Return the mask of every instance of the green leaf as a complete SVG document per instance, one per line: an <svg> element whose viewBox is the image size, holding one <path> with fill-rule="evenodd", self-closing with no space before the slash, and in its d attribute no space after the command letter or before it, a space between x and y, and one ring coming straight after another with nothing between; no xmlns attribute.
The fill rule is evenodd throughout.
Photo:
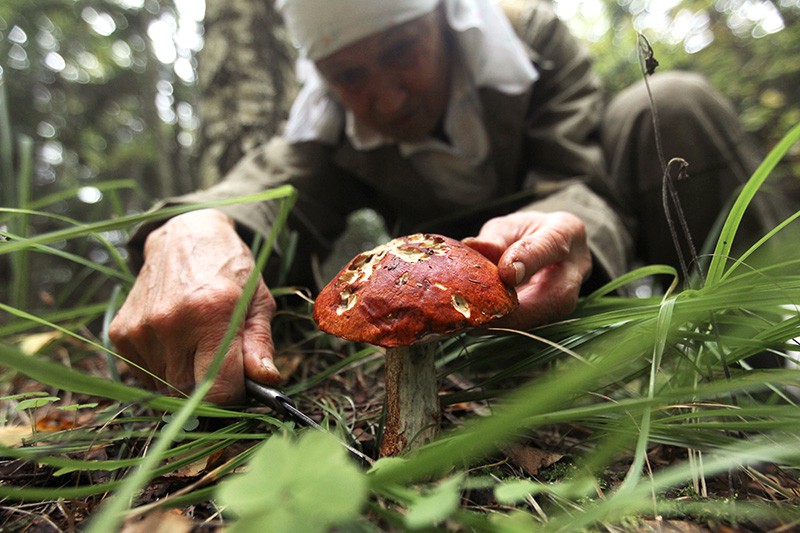
<svg viewBox="0 0 800 533"><path fill-rule="evenodd" d="M49 395L43 391L36 391L34 392L29 392L9 395L0 397L0 401L9 401L29 398L34 397L41 397Z"/></svg>
<svg viewBox="0 0 800 533"><path fill-rule="evenodd" d="M15 408L15 410L20 411L42 407L50 403L60 401L60 397L51 396L46 397L32 398L19 402Z"/></svg>
<svg viewBox="0 0 800 533"><path fill-rule="evenodd" d="M496 531L527 533L541 527L541 523L536 520L531 514L520 510L514 510L508 514L496 513L491 514L490 520Z"/></svg>
<svg viewBox="0 0 800 533"><path fill-rule="evenodd" d="M187 432L193 431L199 427L200 423L198 417L189 417L183 425L182 429ZM175 419L175 415L172 413L166 413L162 416L162 420L166 423L171 423Z"/></svg>
<svg viewBox="0 0 800 533"><path fill-rule="evenodd" d="M367 477L350 461L343 447L329 434L317 431L308 431L297 440L284 436L273 436L257 450L251 461L247 472L222 483L217 494L227 509L239 518L230 529L231 533L243 533L269 531L302 531L307 532L326 531L333 525L356 520L367 495Z"/></svg>
<svg viewBox="0 0 800 533"><path fill-rule="evenodd" d="M756 193L778 163L800 139L800 124L797 124L777 143L753 174L737 198L725 222L710 264L705 284L709 287L717 285L723 276L725 266L730 255L735 234L746 210Z"/></svg>
<svg viewBox="0 0 800 533"><path fill-rule="evenodd" d="M377 474L384 469L392 470L395 469L402 469L407 462L407 459L400 457L382 457L375 462L368 471L368 474L372 475Z"/></svg>
<svg viewBox="0 0 800 533"><path fill-rule="evenodd" d="M461 498L461 492L460 488L463 480L463 476L457 475L443 482L427 495L418 500L411 505L405 518L406 525L413 530L438 524L449 517L458 509Z"/></svg>
<svg viewBox="0 0 800 533"><path fill-rule="evenodd" d="M89 402L91 403L79 404L74 404L66 406L59 406L58 409L64 411L76 411L82 409L87 409L94 408L98 406L98 402Z"/></svg>
<svg viewBox="0 0 800 533"><path fill-rule="evenodd" d="M537 484L529 480L518 479L518 480L509 482L498 485L494 491L495 497L500 504L513 505L521 502L536 492L538 488Z"/></svg>

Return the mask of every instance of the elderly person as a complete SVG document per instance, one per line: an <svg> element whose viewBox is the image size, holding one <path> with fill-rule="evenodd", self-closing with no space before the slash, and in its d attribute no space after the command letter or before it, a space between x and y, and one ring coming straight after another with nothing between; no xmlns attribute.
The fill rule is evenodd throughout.
<svg viewBox="0 0 800 533"><path fill-rule="evenodd" d="M348 213L363 207L375 208L400 235L423 229L463 239L498 264L502 280L516 287L522 305L506 324L524 328L561 318L573 310L583 287L624 274L633 250L644 261L675 262L660 206L661 171L653 141L648 101L641 86L628 91L604 114L604 103L587 55L544 1L514 13L514 26L492 0L328 0L285 0L280 4L288 29L300 50L305 82L292 109L283 135L248 156L216 187L165 202L169 204L239 196L290 183L300 192L289 226L301 236L294 273L303 275L313 254L324 255L344 227ZM246 243L253 234L270 232L275 206L265 203L193 212L173 218L158 227L142 227L131 241L144 258L137 282L111 326L111 336L120 352L180 388L189 389L202 377L219 345L229 317L255 261ZM689 184L689 224L701 241L725 201L752 169L733 116L725 103L697 76L675 74L652 79L665 130L681 126L667 141L668 157L679 155L691 161L699 177ZM245 375L264 384L278 382L270 326L276 305L262 280L208 400L230 403L243 399ZM615 191L625 200L624 212L613 200Z"/></svg>

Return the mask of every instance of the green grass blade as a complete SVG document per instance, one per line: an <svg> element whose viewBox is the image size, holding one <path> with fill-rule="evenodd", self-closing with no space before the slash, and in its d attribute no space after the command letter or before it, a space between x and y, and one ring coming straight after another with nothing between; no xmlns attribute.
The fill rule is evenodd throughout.
<svg viewBox="0 0 800 533"><path fill-rule="evenodd" d="M2 188L0 191L0 205L12 205L16 198L16 187L13 162L14 158L13 139L9 114L7 90L4 76L0 74L0 185Z"/></svg>
<svg viewBox="0 0 800 533"><path fill-rule="evenodd" d="M734 203L723 227L709 267L706 283L706 287L712 287L719 283L722 278L726 264L729 259L736 232L747 208L758 190L778 163L786 154L794 144L800 140L800 124L796 124L770 152L754 173Z"/></svg>
<svg viewBox="0 0 800 533"><path fill-rule="evenodd" d="M103 274L109 278L120 280L132 284L135 278L127 267L123 272L92 261L81 256L68 252L44 245L31 244L28 250L18 252L18 255L32 251L34 251L54 256L88 268L97 272ZM22 237L12 234L6 232L0 231L0 237L6 237L12 240L17 240L24 241ZM15 305L15 307L23 308L26 306ZM113 247L106 241L106 245ZM118 254L117 257L121 259Z"/></svg>
<svg viewBox="0 0 800 533"><path fill-rule="evenodd" d="M19 169L17 177L17 192L16 205L25 209L29 204L32 196L33 142L31 137L21 136L19 140ZM12 305L23 308L27 307L29 294L31 289L30 276L30 256L26 249L11 258L11 299ZM29 233L29 216L25 215L15 220L11 227L14 232L24 237Z"/></svg>
<svg viewBox="0 0 800 533"><path fill-rule="evenodd" d="M41 313L38 317L42 322L28 320L27 317L21 317L22 319L4 326L0 327L0 338L3 338L28 331L41 325L52 324L62 324L80 325L85 324L99 316L104 312L107 304L103 302L69 309L59 310L47 313Z"/></svg>
<svg viewBox="0 0 800 533"><path fill-rule="evenodd" d="M139 403L157 409L172 412L182 408L186 401L179 398L163 396L151 392L80 372L57 363L38 357L27 355L8 345L0 344L0 364L7 368L15 370L51 387L71 392L106 398L125 403ZM232 416L232 411L206 404L199 408L197 414L201 416L218 417Z"/></svg>
<svg viewBox="0 0 800 533"><path fill-rule="evenodd" d="M638 512L646 512L652 509L653 503L652 494L663 494L666 489L683 485L692 467L684 462L663 470L650 481L638 484L634 490L618 491L609 498L600 500L577 511L565 513L548 523L547 531L576 531L604 521L614 521ZM767 462L776 463L796 463L800 458L800 441L796 437L772 442L742 442L716 454L711 454L705 459L704 466L707 475L719 474L743 466ZM706 502L705 506L713 506L713 502Z"/></svg>
<svg viewBox="0 0 800 533"><path fill-rule="evenodd" d="M0 248L0 255L16 252L27 248L34 244L50 244L59 241L85 237L90 234L97 234L111 230L126 229L143 222L173 217L180 214L200 209L227 206L245 203L292 199L296 193L295 189L290 186L283 186L256 194L230 199L225 199L199 203L168 207L157 211L130 215L114 219L82 224L76 221L63 217L19 209L0 208L0 212L4 212L12 214L36 214L62 220L76 225L76 226L29 237L25 241L9 242L3 244Z"/></svg>
<svg viewBox="0 0 800 533"><path fill-rule="evenodd" d="M616 291L637 281L647 278L657 276L665 276L675 280L678 277L677 270L673 267L666 265L650 265L644 267L638 268L623 275L597 289L583 300L580 305L583 306L594 302L607 295Z"/></svg>
<svg viewBox="0 0 800 533"><path fill-rule="evenodd" d="M40 210L62 201L69 200L75 198L78 194L80 187L73 187L53 193L31 201L27 206L29 209ZM141 186L136 180L125 179L119 180L111 180L98 183L93 183L91 186L103 192L109 192L123 190L131 190L135 191L142 197L146 196Z"/></svg>
<svg viewBox="0 0 800 533"><path fill-rule="evenodd" d="M673 312L677 298L669 297L664 301L658 316L655 334L655 344L653 348L653 356L649 381L647 398L651 400L655 398L657 385L656 380L661 364L673 315ZM649 409L644 412L639 429L639 436L632 464L619 490L621 492L630 490L639 482L645 462L651 429L651 413Z"/></svg>
<svg viewBox="0 0 800 533"><path fill-rule="evenodd" d="M731 266L722 276L721 281L724 280L736 272L737 268L747 263L747 259L763 246L767 242L780 232L800 218L800 211L798 211L779 224L760 239L748 250L735 260Z"/></svg>

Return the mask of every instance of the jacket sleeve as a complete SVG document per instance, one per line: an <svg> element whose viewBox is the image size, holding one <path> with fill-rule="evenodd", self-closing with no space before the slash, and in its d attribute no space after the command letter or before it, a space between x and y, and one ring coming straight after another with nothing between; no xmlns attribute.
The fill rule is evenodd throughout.
<svg viewBox="0 0 800 533"><path fill-rule="evenodd" d="M363 186L351 176L332 163L331 153L335 148L315 143L290 143L281 137L275 137L270 142L251 151L217 184L207 189L164 200L155 205L153 211L170 206L234 198L254 194L285 185L292 185L297 191L297 199L289 219L289 230L297 233L298 237L292 265L303 271L310 265L311 256L316 254L323 258L329 252L335 238L344 230L348 213L366 204L367 194ZM274 201L236 204L218 208L233 218L240 233L247 242L254 234L269 235L276 217L278 206ZM134 266L141 266L141 252L147 235L164 221L158 221L137 227L129 240ZM304 272L295 282L308 282L308 272ZM279 248L275 250L278 256L286 251Z"/></svg>
<svg viewBox="0 0 800 533"><path fill-rule="evenodd" d="M549 3L538 1L526 10L509 13L512 23L526 45L540 75L533 88L527 117L526 136L523 152L526 170L522 185L523 189L532 191L538 200L526 206L522 210L555 211L568 211L581 218L586 225L590 249L608 278L614 278L626 272L631 245L631 240L607 183L605 159L599 141L599 128L604 106L599 80L593 72L589 54L573 37L564 23L558 19Z"/></svg>

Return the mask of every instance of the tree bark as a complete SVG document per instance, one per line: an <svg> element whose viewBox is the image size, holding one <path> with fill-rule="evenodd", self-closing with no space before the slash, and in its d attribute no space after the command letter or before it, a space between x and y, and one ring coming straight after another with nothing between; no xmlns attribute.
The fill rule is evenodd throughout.
<svg viewBox="0 0 800 533"><path fill-rule="evenodd" d="M172 127L162 121L159 115L156 103L157 92L157 85L163 78L162 73L163 65L156 57L155 44L152 40L147 39L147 60L145 70L142 74L143 82L141 86L143 104L142 109L142 114L145 121L149 126L155 148L154 172L146 172L140 177L144 190L157 197L169 197L181 192L175 180L174 163L177 158L177 152L174 131ZM157 16L145 11L142 16L138 18L139 30L140 35L147 35L147 28Z"/></svg>
<svg viewBox="0 0 800 533"><path fill-rule="evenodd" d="M214 184L249 150L267 141L274 135L285 118L296 91L296 82L293 72L294 54L280 16L271 1L255 0L206 0L205 43L199 56L198 70L200 94L199 111L201 122L198 157L199 186L204 188Z"/></svg>

